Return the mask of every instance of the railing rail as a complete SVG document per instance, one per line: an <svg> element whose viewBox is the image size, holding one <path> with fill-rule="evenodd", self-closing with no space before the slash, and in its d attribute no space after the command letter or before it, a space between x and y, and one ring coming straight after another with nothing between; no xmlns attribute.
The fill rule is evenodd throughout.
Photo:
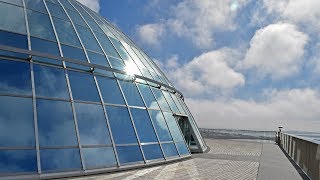
<svg viewBox="0 0 320 180"><path fill-rule="evenodd" d="M295 162L304 172L310 179L315 180L320 180L320 145L317 141L299 136L294 135L285 133L280 133L280 139L279 146L283 148L283 149Z"/></svg>

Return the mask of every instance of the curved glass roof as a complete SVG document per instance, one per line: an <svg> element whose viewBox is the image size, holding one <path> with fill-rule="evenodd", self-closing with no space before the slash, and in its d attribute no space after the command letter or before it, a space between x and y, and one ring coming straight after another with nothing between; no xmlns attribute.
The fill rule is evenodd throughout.
<svg viewBox="0 0 320 180"><path fill-rule="evenodd" d="M190 142L186 141L179 118L188 118L187 126L191 130L193 138L192 142L200 151L204 151L206 147L193 118L184 101L181 93L175 89L155 63L122 32L96 13L74 0L0 0L0 176L13 176L22 175L50 177L60 177L99 172L107 172L133 166L144 166L190 157Z"/></svg>

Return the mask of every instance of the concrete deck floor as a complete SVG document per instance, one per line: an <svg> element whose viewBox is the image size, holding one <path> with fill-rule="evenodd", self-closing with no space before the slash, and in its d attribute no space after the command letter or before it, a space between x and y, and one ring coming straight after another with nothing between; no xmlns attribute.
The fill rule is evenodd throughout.
<svg viewBox="0 0 320 180"><path fill-rule="evenodd" d="M193 179L197 180L206 179L211 180L215 179L232 180L294 180L308 179L302 175L288 159L279 147L273 142L259 141L225 140L206 139L207 144L211 149L208 153L192 155L191 159L170 164L141 169L110 174L106 174L83 177L75 179L88 180L97 180L120 179L124 179L128 180L135 179L143 179L147 180L152 179L163 179L167 180L172 179Z"/></svg>

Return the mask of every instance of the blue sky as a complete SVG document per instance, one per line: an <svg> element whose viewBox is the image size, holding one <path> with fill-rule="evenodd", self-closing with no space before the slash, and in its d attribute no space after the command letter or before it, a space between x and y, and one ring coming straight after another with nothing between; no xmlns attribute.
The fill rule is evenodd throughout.
<svg viewBox="0 0 320 180"><path fill-rule="evenodd" d="M280 124L287 130L319 131L320 127L320 62L319 43L320 27L320 0L314 0L184 0L79 0L105 17L121 29L128 35L153 58L166 73L175 86L184 93L185 99L196 119L200 127L269 130L275 130Z"/></svg>

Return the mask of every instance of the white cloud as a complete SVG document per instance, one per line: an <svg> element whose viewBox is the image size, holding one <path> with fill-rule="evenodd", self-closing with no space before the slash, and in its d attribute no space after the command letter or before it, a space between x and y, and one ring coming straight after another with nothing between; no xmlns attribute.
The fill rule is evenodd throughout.
<svg viewBox="0 0 320 180"><path fill-rule="evenodd" d="M76 0L79 2L91 9L96 12L99 12L100 8L100 0Z"/></svg>
<svg viewBox="0 0 320 180"><path fill-rule="evenodd" d="M285 130L317 131L320 129L320 111L318 110L320 105L320 94L318 91L311 89L293 89L284 91L273 90L269 91L265 101L261 101L234 99L227 100L223 99L213 101L200 99L186 99L186 102L194 115L199 127L214 128L246 129L263 130L276 130L279 125L285 126Z"/></svg>
<svg viewBox="0 0 320 180"><path fill-rule="evenodd" d="M140 26L138 26L136 30L139 38L144 44L149 45L155 46L159 46L160 42L161 42L160 39L163 34L164 34L165 30L165 25L161 23L157 24L147 24Z"/></svg>
<svg viewBox="0 0 320 180"><path fill-rule="evenodd" d="M319 22L320 13L319 8L320 10L320 1L318 0L280 0L282 1L276 0L264 0L263 2L269 13L272 14L276 13L277 14L282 18L286 20L288 20L292 22L304 24L308 26L314 26L318 28L320 27L320 20Z"/></svg>
<svg viewBox="0 0 320 180"><path fill-rule="evenodd" d="M275 79L283 78L298 72L302 62L304 53L304 49L309 39L308 35L302 32L298 31L297 27L291 24L285 23L278 23L276 24L272 24L258 30L255 34L250 43L250 47L247 52L245 58L243 62L243 69L251 68L256 69L261 76L268 75Z"/></svg>
<svg viewBox="0 0 320 180"><path fill-rule="evenodd" d="M174 56L167 61L164 67L167 71L169 78L173 80L180 91L181 90L187 94L193 95L206 94L213 94L217 91L222 92L227 92L238 86L243 86L245 83L245 79L243 75L239 73L232 69L228 63L233 58L235 53L234 50L228 49L219 49L221 50L212 51L204 53L199 56L194 58L187 63L182 65L177 62L177 56Z"/></svg>
<svg viewBox="0 0 320 180"><path fill-rule="evenodd" d="M179 36L182 37L190 38L195 45L200 48L207 48L213 44L214 36L213 32L231 30L235 29L235 24L234 19L236 16L239 8L243 7L246 4L247 0L218 0L214 1L210 0L185 0L177 4L173 9L174 14L172 18L169 19L167 23L170 29Z"/></svg>

